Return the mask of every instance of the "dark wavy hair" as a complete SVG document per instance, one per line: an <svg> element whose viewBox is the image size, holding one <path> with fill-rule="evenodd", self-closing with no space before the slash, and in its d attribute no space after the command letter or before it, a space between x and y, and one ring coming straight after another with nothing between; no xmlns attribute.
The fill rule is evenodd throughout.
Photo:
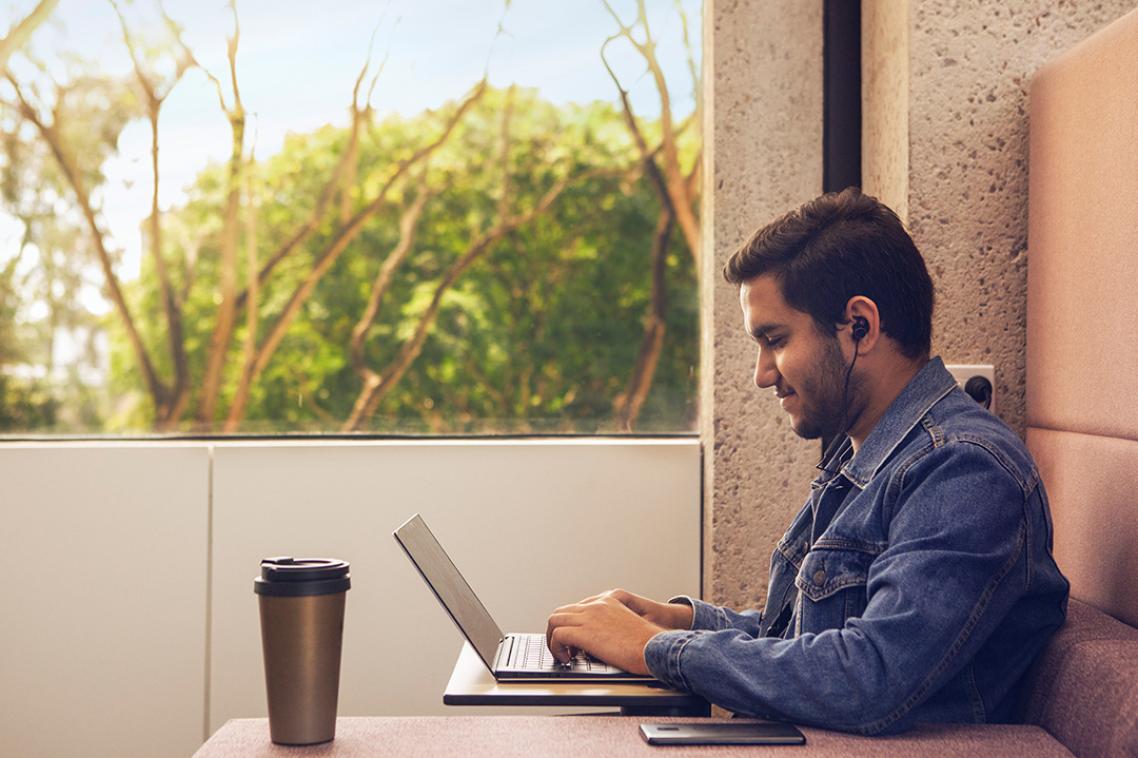
<svg viewBox="0 0 1138 758"><path fill-rule="evenodd" d="M846 323L845 310L849 299L860 294L873 300L879 309L882 331L896 341L907 358L927 357L931 347L931 327L934 297L932 282L923 259L897 215L877 199L852 186L840 192L823 194L758 230L726 263L723 274L729 283L739 284L764 274L773 274L789 306L811 315L821 334L832 337L840 324Z"/></svg>

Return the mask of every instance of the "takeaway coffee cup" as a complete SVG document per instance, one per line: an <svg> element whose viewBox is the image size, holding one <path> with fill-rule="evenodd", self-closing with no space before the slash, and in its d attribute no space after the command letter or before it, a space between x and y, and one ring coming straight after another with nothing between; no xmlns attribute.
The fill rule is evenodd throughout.
<svg viewBox="0 0 1138 758"><path fill-rule="evenodd" d="M254 589L259 598L264 664L271 738L275 744L304 745L331 741L335 735L339 677L346 592L350 587L349 563L334 559L278 557L262 560L260 577L255 578Z"/></svg>

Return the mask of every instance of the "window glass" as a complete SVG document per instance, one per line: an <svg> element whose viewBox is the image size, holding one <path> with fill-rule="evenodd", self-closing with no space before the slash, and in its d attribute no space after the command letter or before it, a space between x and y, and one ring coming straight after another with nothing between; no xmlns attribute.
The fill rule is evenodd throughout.
<svg viewBox="0 0 1138 758"><path fill-rule="evenodd" d="M690 0L485 1L459 0L193 2L25 0L8 4L0 86L2 193L0 209L0 434L516 434L692 431L696 422L700 219L699 4Z"/></svg>

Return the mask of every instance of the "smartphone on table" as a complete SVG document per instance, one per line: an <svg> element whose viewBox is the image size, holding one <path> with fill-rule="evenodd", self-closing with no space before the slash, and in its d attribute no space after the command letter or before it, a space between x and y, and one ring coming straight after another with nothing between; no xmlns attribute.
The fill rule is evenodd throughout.
<svg viewBox="0 0 1138 758"><path fill-rule="evenodd" d="M640 725L640 734L648 744L657 745L802 745L806 743L805 736L793 724L778 722L749 722L724 721L696 723L645 723Z"/></svg>

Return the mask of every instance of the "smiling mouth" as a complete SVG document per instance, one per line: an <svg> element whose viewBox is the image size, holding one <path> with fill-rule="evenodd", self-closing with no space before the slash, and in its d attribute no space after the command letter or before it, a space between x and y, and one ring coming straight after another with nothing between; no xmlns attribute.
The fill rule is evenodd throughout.
<svg viewBox="0 0 1138 758"><path fill-rule="evenodd" d="M792 389L787 391L776 391L776 397L781 400L795 395L796 394Z"/></svg>

